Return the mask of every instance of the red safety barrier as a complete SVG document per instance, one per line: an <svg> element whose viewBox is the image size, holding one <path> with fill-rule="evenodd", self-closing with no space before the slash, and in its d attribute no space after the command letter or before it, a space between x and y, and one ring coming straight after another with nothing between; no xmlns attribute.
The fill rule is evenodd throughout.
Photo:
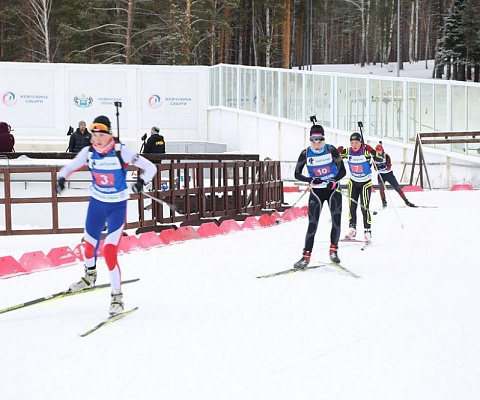
<svg viewBox="0 0 480 400"><path fill-rule="evenodd" d="M271 218L270 215L266 214L262 214L259 218L258 220L259 224L263 227L267 227L273 225L274 223Z"/></svg>
<svg viewBox="0 0 480 400"><path fill-rule="evenodd" d="M200 236L197 232L193 226L189 225L190 226L183 226L178 228L172 238L172 241L184 241L192 239L198 239L201 237Z"/></svg>
<svg viewBox="0 0 480 400"><path fill-rule="evenodd" d="M201 224L199 228L197 229L197 233L202 237L210 237L222 234L222 232L217 224L213 222L207 222L202 224Z"/></svg>
<svg viewBox="0 0 480 400"><path fill-rule="evenodd" d="M142 243L136 236L132 235L130 236L125 236L121 238L118 248L118 253L128 253L132 251L139 250L143 250L146 248L145 247Z"/></svg>
<svg viewBox="0 0 480 400"><path fill-rule="evenodd" d="M62 247L54 248L49 251L46 257L52 262L54 266L66 265L67 264L72 264L78 261L79 259L75 253L67 245Z"/></svg>
<svg viewBox="0 0 480 400"><path fill-rule="evenodd" d="M140 234L139 239L140 241L144 246L146 248L156 247L165 245L165 244L162 240L155 232L151 231Z"/></svg>
<svg viewBox="0 0 480 400"><path fill-rule="evenodd" d="M42 251L37 251L33 252L24 253L19 260L20 265L21 264L25 271L29 272L35 270L50 268L54 267L54 265L45 255Z"/></svg>
<svg viewBox="0 0 480 400"><path fill-rule="evenodd" d="M0 257L0 276L3 276L15 274L22 273L26 272L22 265L11 256L2 256L4 257Z"/></svg>
<svg viewBox="0 0 480 400"><path fill-rule="evenodd" d="M451 191L470 191L474 190L472 185L468 183L464 184L456 184L452 186Z"/></svg>
<svg viewBox="0 0 480 400"><path fill-rule="evenodd" d="M281 219L286 222L291 221L297 218L296 213L295 215L294 209L288 209L283 212L282 215Z"/></svg>
<svg viewBox="0 0 480 400"><path fill-rule="evenodd" d="M301 208L297 207L294 207L292 211L290 212L295 213L296 218L304 217L304 213Z"/></svg>
<svg viewBox="0 0 480 400"><path fill-rule="evenodd" d="M301 208L303 215L304 216L308 216L308 206L305 206L301 207Z"/></svg>
<svg viewBox="0 0 480 400"><path fill-rule="evenodd" d="M276 212L273 212L270 216L270 220L271 218L272 224L274 224L278 222L276 221L280 222L281 216L278 212L274 211Z"/></svg>
<svg viewBox="0 0 480 400"><path fill-rule="evenodd" d="M407 185L402 188L403 192L418 192L423 191L423 188L421 186L415 185Z"/></svg>
<svg viewBox="0 0 480 400"><path fill-rule="evenodd" d="M225 234L228 233L236 231L240 231L241 229L240 227L235 220L231 219L227 220L225 220L221 223L219 229L220 227L221 232Z"/></svg>
<svg viewBox="0 0 480 400"><path fill-rule="evenodd" d="M159 235L160 239L167 245L170 244L175 233L175 229L173 228L169 228L171 229L166 229L161 231Z"/></svg>
<svg viewBox="0 0 480 400"><path fill-rule="evenodd" d="M259 222L254 216L249 216L251 217L247 217L241 226L241 228L242 230L247 229L256 229L261 228L261 226Z"/></svg>
<svg viewBox="0 0 480 400"><path fill-rule="evenodd" d="M84 260L84 255L83 257L84 251L84 245L83 243L79 243L73 250L74 254L76 255L78 259L82 261Z"/></svg>
<svg viewBox="0 0 480 400"><path fill-rule="evenodd" d="M300 188L297 186L284 186L283 189L284 192L300 192Z"/></svg>

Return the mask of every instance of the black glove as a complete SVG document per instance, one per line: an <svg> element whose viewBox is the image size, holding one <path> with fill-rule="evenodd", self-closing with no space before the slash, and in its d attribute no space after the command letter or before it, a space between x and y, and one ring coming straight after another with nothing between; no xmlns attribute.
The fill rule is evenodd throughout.
<svg viewBox="0 0 480 400"><path fill-rule="evenodd" d="M339 185L338 186L338 182L334 181L329 181L327 185L327 188L331 190L335 190Z"/></svg>
<svg viewBox="0 0 480 400"><path fill-rule="evenodd" d="M315 184L317 185L323 183L322 179L317 177L316 178L312 178L310 182L310 184Z"/></svg>
<svg viewBox="0 0 480 400"><path fill-rule="evenodd" d="M136 183L133 184L131 188L134 193L140 193L142 190L145 184L146 183L142 180L144 179L139 178Z"/></svg>
<svg viewBox="0 0 480 400"><path fill-rule="evenodd" d="M65 188L66 179L62 177L57 180L57 183L56 188L57 194L60 194Z"/></svg>

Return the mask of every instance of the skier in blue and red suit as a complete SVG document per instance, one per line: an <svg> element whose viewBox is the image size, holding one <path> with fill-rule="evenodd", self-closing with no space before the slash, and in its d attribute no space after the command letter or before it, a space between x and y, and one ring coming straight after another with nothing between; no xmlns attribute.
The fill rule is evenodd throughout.
<svg viewBox="0 0 480 400"><path fill-rule="evenodd" d="M69 291L78 291L94 286L97 275L96 264L98 247L101 239L102 231L107 223L108 230L104 243L104 257L109 271L112 293L110 308L110 314L114 315L123 311L123 295L121 291L121 272L117 260L118 245L123 233L126 218L127 202L129 195L126 179L128 165L133 164L143 170L136 183L132 186L132 190L137 193L156 175L156 166L149 161L122 144L115 141L112 135L110 120L105 116L98 116L90 127L92 145L83 148L71 162L60 170L58 175L57 188L58 193L64 190L66 180L70 174L86 165L90 168L92 178L91 195L87 213L84 236L85 277L70 286Z"/></svg>
<svg viewBox="0 0 480 400"><path fill-rule="evenodd" d="M343 159L347 159L350 172L350 179L348 185L349 209L349 232L345 238L351 240L355 238L356 234L357 217L356 213L357 209L357 201L361 206L361 210L363 215L364 235L365 242L369 243L371 240L371 216L369 208L372 186L372 172L371 163L376 160L381 162L381 158L377 155L375 149L364 143L362 135L355 131L350 137L350 147L344 148L341 145L338 149Z"/></svg>
<svg viewBox="0 0 480 400"><path fill-rule="evenodd" d="M330 236L331 243L330 248L330 258L332 262L339 263L338 250L338 243L340 235L342 206L342 195L336 190L339 186L339 182L346 174L346 170L338 150L332 145L325 143L324 128L320 125L312 125L310 132L310 146L301 152L296 165L295 174L296 179L310 184L311 188L308 206L308 226L302 258L294 264L295 268L306 268L309 263L323 203L327 200L331 215L332 224ZM302 174L305 165L307 168L308 176Z"/></svg>

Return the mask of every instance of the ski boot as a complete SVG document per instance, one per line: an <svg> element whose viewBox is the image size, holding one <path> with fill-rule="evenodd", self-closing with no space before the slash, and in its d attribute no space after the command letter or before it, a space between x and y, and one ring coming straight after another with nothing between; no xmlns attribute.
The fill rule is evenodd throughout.
<svg viewBox="0 0 480 400"><path fill-rule="evenodd" d="M372 237L371 233L371 229L365 229L364 234L364 240L366 244L370 244L371 242Z"/></svg>
<svg viewBox="0 0 480 400"><path fill-rule="evenodd" d="M294 264L294 268L299 269L305 269L308 265L310 261L311 255L311 251L305 251L304 249L302 258Z"/></svg>
<svg viewBox="0 0 480 400"><path fill-rule="evenodd" d="M71 284L68 291L71 292L76 292L89 288L93 287L95 284L97 276L97 272L95 267L89 270L86 266L85 269L85 276L81 278L81 280L75 283Z"/></svg>
<svg viewBox="0 0 480 400"><path fill-rule="evenodd" d="M349 232L345 237L346 240L353 240L356 236L356 228L351 226L350 227Z"/></svg>
<svg viewBox="0 0 480 400"><path fill-rule="evenodd" d="M330 259L333 263L338 264L340 263L340 260L338 256L338 246L332 244L330 247L330 252L329 250L330 255Z"/></svg>
<svg viewBox="0 0 480 400"><path fill-rule="evenodd" d="M382 208L387 208L387 201L384 199L382 199Z"/></svg>
<svg viewBox="0 0 480 400"><path fill-rule="evenodd" d="M416 207L415 205L407 200L405 200L405 202L406 206L411 207Z"/></svg>
<svg viewBox="0 0 480 400"><path fill-rule="evenodd" d="M111 300L109 312L111 316L121 313L124 311L123 295L121 291L122 290L112 290L111 295Z"/></svg>

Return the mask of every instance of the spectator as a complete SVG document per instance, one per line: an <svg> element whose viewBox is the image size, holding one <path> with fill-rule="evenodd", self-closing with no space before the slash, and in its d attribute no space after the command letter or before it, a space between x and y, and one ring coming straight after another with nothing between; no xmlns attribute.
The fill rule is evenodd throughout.
<svg viewBox="0 0 480 400"><path fill-rule="evenodd" d="M73 153L78 153L83 147L90 146L91 142L91 133L87 129L85 121L80 121L77 129L70 137L68 152Z"/></svg>
<svg viewBox="0 0 480 400"><path fill-rule="evenodd" d="M15 140L13 136L10 132L11 132L11 126L4 122L0 122L0 152L14 152L14 148Z"/></svg>
<svg viewBox="0 0 480 400"><path fill-rule="evenodd" d="M165 143L164 138L163 136L159 134L159 128L157 127L152 127L151 131L151 135L148 139L145 145L144 152L145 153L161 153L161 154L165 153Z"/></svg>

